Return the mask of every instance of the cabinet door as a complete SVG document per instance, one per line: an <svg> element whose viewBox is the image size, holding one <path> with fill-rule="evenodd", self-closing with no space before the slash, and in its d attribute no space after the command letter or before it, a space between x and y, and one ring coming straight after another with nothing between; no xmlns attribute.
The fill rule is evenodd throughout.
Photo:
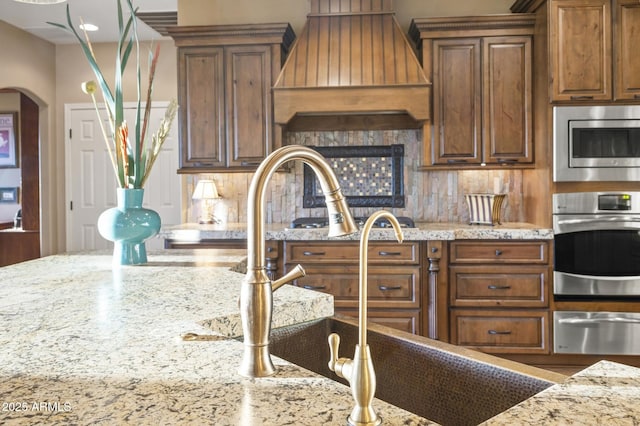
<svg viewBox="0 0 640 426"><path fill-rule="evenodd" d="M532 137L533 133L532 120L532 90L531 37L489 37L483 39L483 155L483 161L487 163L496 163L509 164L533 162Z"/></svg>
<svg viewBox="0 0 640 426"><path fill-rule="evenodd" d="M434 40L433 45L433 124L434 128L433 143L433 164L479 164L481 160L481 95L481 54L480 39L452 39Z"/></svg>
<svg viewBox="0 0 640 426"><path fill-rule="evenodd" d="M640 3L636 0L617 0L616 3L614 27L615 47L614 55L615 81L615 97L617 100L640 99L640 55L638 55L638 51L640 44Z"/></svg>
<svg viewBox="0 0 640 426"><path fill-rule="evenodd" d="M271 84L272 80L271 57L270 45L256 46L234 46L225 48L227 97L227 130L230 167L255 167L270 153L272 144L273 132Z"/></svg>
<svg viewBox="0 0 640 426"><path fill-rule="evenodd" d="M587 100L612 100L612 82L611 0L551 0L550 8L551 88L552 86L551 100L556 101Z"/></svg>
<svg viewBox="0 0 640 426"><path fill-rule="evenodd" d="M180 138L180 145L181 157L180 168L193 172L200 168L207 169L226 166L226 157L224 119L224 84L223 49L215 47L194 48L180 48L178 63L179 96Z"/></svg>

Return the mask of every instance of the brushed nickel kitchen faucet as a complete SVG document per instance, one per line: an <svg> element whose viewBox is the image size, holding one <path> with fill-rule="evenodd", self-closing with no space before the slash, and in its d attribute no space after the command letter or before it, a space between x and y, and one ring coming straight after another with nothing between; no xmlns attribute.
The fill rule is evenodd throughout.
<svg viewBox="0 0 640 426"><path fill-rule="evenodd" d="M244 354L239 370L240 375L251 377L262 377L272 375L275 371L268 348L273 306L273 291L284 284L305 275L304 271L300 265L279 279L272 282L266 274L265 261L265 188L272 174L285 163L291 160L301 160L311 168L317 176L324 194L329 215L329 237L355 233L358 229L355 224L334 172L321 154L308 147L297 145L290 145L279 148L263 160L253 177L249 189L247 222L247 273L241 285L240 308L244 338Z"/></svg>
<svg viewBox="0 0 640 426"><path fill-rule="evenodd" d="M360 242L359 277L359 341L355 348L354 359L339 358L339 350L340 336L335 333L329 335L328 340L330 351L329 369L348 381L356 404L347 420L350 426L372 426L379 425L382 421L373 408L372 403L375 394L376 384L376 378L369 347L367 343L367 307L368 247L369 234L376 220L385 216L393 226L397 240L401 243L404 238L400 224L394 215L381 209L370 216L363 227Z"/></svg>

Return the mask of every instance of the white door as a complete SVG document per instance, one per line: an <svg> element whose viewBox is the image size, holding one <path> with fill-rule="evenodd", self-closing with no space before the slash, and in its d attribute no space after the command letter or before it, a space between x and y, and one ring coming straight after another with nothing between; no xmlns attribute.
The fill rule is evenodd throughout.
<svg viewBox="0 0 640 426"><path fill-rule="evenodd" d="M113 248L113 243L102 238L97 231L97 219L103 211L116 205L116 179L93 104L65 105L66 151L66 199L67 203L66 228L67 251L75 251ZM181 180L177 173L179 157L178 146L178 126L175 121L146 183L143 206L154 210L159 213L163 227L180 224L181 220ZM150 118L149 132L155 133L169 103L154 102ZM163 240L155 236L146 242L147 250L163 247ZM127 104L125 114L129 123L134 122L135 104ZM104 129L109 129L106 121Z"/></svg>

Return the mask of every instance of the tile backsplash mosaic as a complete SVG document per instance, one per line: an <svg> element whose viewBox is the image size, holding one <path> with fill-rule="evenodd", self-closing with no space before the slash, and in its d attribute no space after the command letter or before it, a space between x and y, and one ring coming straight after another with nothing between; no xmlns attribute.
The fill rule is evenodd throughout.
<svg viewBox="0 0 640 426"><path fill-rule="evenodd" d="M502 222L522 222L524 217L522 171L515 170L418 171L421 157L422 134L421 130L390 130L379 131L292 132L285 135L285 143L312 146L382 145L401 144L405 145L404 172L406 202L404 208L389 208L396 216L409 216L416 221L464 223L469 222L469 212L463 196L469 193L507 193L503 207ZM184 178L185 192L185 222L197 222L199 205L189 197L199 178L213 178L222 197L214 206L216 217L225 222L246 222L247 194L253 173L219 173L202 175L189 175ZM287 172L276 172L269 183L266 194L266 220L270 223L290 222L295 217L326 216L325 208L306 208L302 207L303 189L303 164L297 160ZM378 208L353 208L353 215L368 216Z"/></svg>

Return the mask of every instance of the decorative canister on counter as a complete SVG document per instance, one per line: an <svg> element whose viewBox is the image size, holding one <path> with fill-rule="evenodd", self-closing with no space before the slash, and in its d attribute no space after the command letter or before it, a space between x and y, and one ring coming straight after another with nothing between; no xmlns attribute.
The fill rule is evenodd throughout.
<svg viewBox="0 0 640 426"><path fill-rule="evenodd" d="M493 225L500 224L502 203L506 196L506 194L466 194L465 197L469 210L469 224L476 224Z"/></svg>

